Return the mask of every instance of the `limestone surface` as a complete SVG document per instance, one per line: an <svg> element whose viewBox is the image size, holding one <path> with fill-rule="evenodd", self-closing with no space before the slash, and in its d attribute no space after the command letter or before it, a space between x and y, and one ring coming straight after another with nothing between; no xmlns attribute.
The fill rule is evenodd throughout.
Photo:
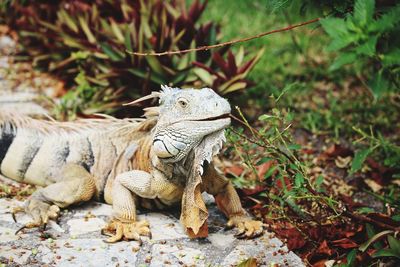
<svg viewBox="0 0 400 267"><path fill-rule="evenodd" d="M135 241L124 241L113 244L108 244L103 241L107 238L101 235L100 230L104 226L111 216L111 206L95 202L91 202L64 210L58 222L51 222L44 233L37 229L25 230L17 235L14 234L17 229L30 220L29 216L22 214L17 214L17 223L13 222L10 212L13 208L23 203L15 199L0 198L0 262L9 266L19 266L23 265L34 266L236 266L245 260L255 258L259 266L304 266L300 258L288 250L284 244L271 233L265 233L262 237L252 240L239 240L234 237L234 230L224 231L225 218L217 209L213 203L208 204L210 214L209 225L210 234L208 238L191 240L185 234L179 222L179 211L173 210L162 212L151 212L139 214L139 219L145 219L149 221L153 235L152 239L144 238L142 245Z"/></svg>

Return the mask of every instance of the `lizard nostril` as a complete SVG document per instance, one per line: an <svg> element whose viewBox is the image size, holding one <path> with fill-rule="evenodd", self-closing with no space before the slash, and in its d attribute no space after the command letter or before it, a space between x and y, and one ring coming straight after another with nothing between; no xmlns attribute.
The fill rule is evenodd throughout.
<svg viewBox="0 0 400 267"><path fill-rule="evenodd" d="M218 107L219 105L217 101L215 104L215 107Z"/></svg>

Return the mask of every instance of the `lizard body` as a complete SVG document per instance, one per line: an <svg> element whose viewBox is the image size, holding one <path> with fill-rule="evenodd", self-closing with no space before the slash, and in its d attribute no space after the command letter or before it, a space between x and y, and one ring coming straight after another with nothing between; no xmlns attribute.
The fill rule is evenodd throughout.
<svg viewBox="0 0 400 267"><path fill-rule="evenodd" d="M59 209L73 204L95 199L113 205L113 219L106 229L116 234L110 234L109 242L114 242L123 238L139 240L141 235L150 235L148 223L136 221L136 206L140 205L146 208L162 208L182 203L181 221L190 237L207 236L206 218L208 214L200 195L204 190L215 196L217 204L229 219L228 224L238 227L241 234L248 237L259 235L262 231L261 222L253 221L245 215L237 195L230 182L216 171L212 164L212 157L218 153L224 139L224 130L231 122L227 116L230 112L229 103L209 88L198 90L191 89L183 90L164 86L162 91L143 98L160 97L160 106L147 109L147 118L142 121L131 119L89 119L72 122L62 122L44 121L0 113L0 174L17 181L43 186L26 201L24 211L31 215L33 221L23 226L28 228L44 225L51 219L57 218Z"/></svg>

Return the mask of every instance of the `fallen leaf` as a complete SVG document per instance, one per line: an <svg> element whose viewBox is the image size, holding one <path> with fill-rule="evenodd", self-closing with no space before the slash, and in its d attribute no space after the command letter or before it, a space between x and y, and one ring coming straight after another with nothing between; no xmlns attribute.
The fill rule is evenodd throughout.
<svg viewBox="0 0 400 267"><path fill-rule="evenodd" d="M358 247L359 245L352 240L348 238L343 238L338 240L332 241L332 243L333 245L338 246L345 249Z"/></svg>
<svg viewBox="0 0 400 267"><path fill-rule="evenodd" d="M351 156L343 157L339 156L335 159L335 163L337 167L342 168L347 168L352 160L352 157Z"/></svg>
<svg viewBox="0 0 400 267"><path fill-rule="evenodd" d="M236 165L233 165L233 166L225 168L225 173L230 174L232 174L236 176L240 176L243 173L244 169L243 167L240 167Z"/></svg>
<svg viewBox="0 0 400 267"><path fill-rule="evenodd" d="M333 260L329 260L325 262L325 267L331 267L335 265L333 264L337 261Z"/></svg>
<svg viewBox="0 0 400 267"><path fill-rule="evenodd" d="M239 267L256 267L257 265L257 260L254 258L249 258L236 265Z"/></svg>
<svg viewBox="0 0 400 267"><path fill-rule="evenodd" d="M371 179L365 179L364 181L369 187L374 193L375 191L375 193L380 191L383 187L384 186L382 186L373 180Z"/></svg>
<svg viewBox="0 0 400 267"><path fill-rule="evenodd" d="M400 186L400 179L395 179L397 180L392 180L391 182L396 185Z"/></svg>
<svg viewBox="0 0 400 267"><path fill-rule="evenodd" d="M257 185L253 188L243 188L239 190L244 194L242 195L248 196L255 195L259 193L264 192L267 190L267 187L263 185Z"/></svg>
<svg viewBox="0 0 400 267"><path fill-rule="evenodd" d="M292 184L289 178L288 177L284 177L283 180L284 180L284 184L286 187L289 192L292 188ZM276 186L280 189L282 190L283 188L282 180L280 179L279 178L276 182Z"/></svg>
<svg viewBox="0 0 400 267"><path fill-rule="evenodd" d="M260 181L264 180L264 176L267 171L273 166L275 162L273 161L269 161L267 162L266 162L258 166L257 165L257 170L259 181Z"/></svg>
<svg viewBox="0 0 400 267"><path fill-rule="evenodd" d="M324 154L331 157L335 157L339 156L344 157L351 156L353 155L353 151L348 148L345 147L337 144L334 144L325 150Z"/></svg>
<svg viewBox="0 0 400 267"><path fill-rule="evenodd" d="M276 229L275 231L279 236L284 238L287 239L287 245L289 250L292 250L302 248L306 243L305 239L304 238L300 232L295 228L293 227L294 228L282 229Z"/></svg>
<svg viewBox="0 0 400 267"><path fill-rule="evenodd" d="M319 254L331 256L333 253L332 249L330 249L326 240L324 240L320 245L316 251Z"/></svg>

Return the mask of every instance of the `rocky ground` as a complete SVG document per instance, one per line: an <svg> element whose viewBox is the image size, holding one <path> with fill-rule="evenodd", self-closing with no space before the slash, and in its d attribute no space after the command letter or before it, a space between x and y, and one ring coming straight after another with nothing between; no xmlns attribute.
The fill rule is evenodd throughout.
<svg viewBox="0 0 400 267"><path fill-rule="evenodd" d="M210 233L209 237L204 239L190 240L185 234L179 223L179 211L171 211L163 213L143 213L138 218L150 221L152 233L152 240L144 238L142 246L135 241L110 244L104 243L105 237L100 234L100 230L111 216L111 206L94 202L64 210L59 221L50 223L46 231L42 232L36 229L24 230L17 235L13 233L31 219L25 214L18 214L16 224L10 213L13 207L22 205L27 193L26 186L22 186L4 178L0 178L0 266L20 266L24 265L35 266L235 266L245 261L250 266L304 266L300 258L288 250L286 246L271 233L265 233L262 237L252 240L239 240L235 238L233 230L224 231L226 220L216 208L210 195L208 205L210 213L209 225ZM35 115L42 115L47 113L46 107L38 103L45 98L52 97L57 93L60 83L44 75L35 72L28 64L14 64L12 55L15 45L12 39L6 36L0 36L0 110L19 112Z"/></svg>
<svg viewBox="0 0 400 267"><path fill-rule="evenodd" d="M29 216L22 214L17 215L18 224L13 221L10 211L23 203L16 198L0 198L0 262L9 266L113 266L235 266L246 260L256 261L259 266L303 266L300 258L288 250L284 244L271 233L265 233L262 237L252 240L239 240L235 238L233 230L224 231L225 219L210 200L208 205L211 216L209 220L210 228L209 238L193 240L188 239L180 225L177 212L149 213L143 213L139 215L139 219L146 219L151 223L152 239L144 238L141 247L137 241L124 241L113 244L104 243L106 237L101 235L100 231L110 217L112 206L94 202L64 210L59 221L50 223L48 228L44 233L36 229L24 230L16 236L15 231L30 220Z"/></svg>

